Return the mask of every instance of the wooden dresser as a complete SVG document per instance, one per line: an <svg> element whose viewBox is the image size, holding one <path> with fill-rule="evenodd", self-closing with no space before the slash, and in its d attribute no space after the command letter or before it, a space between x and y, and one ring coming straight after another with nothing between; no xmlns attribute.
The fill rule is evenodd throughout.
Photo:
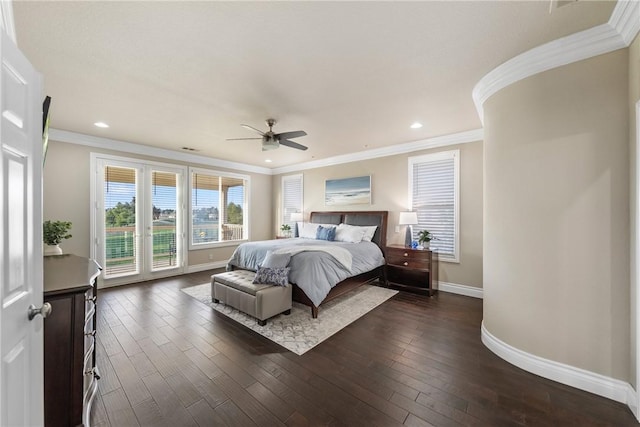
<svg viewBox="0 0 640 427"><path fill-rule="evenodd" d="M101 270L100 266L93 260L73 255L44 256L44 302L48 302L53 309L44 322L44 385L45 427L89 425L89 416L92 402L97 390L97 381L99 377L96 366L95 347L96 306L97 292L96 280Z"/></svg>
<svg viewBox="0 0 640 427"><path fill-rule="evenodd" d="M421 250L413 249L398 245L387 245L384 250L386 261L386 277L389 285L404 290L426 293L431 296L435 293L434 283L437 283L437 274L438 270L437 259L437 253L431 251L427 249Z"/></svg>

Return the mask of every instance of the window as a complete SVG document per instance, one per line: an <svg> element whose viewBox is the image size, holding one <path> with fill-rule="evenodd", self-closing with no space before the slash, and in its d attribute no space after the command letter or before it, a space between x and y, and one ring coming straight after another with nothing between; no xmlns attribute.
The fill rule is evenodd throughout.
<svg viewBox="0 0 640 427"><path fill-rule="evenodd" d="M200 169L190 168L190 222L191 226L190 235L190 249L196 249L210 246L221 242L236 241L248 239L248 194L249 177L235 174L214 172Z"/></svg>
<svg viewBox="0 0 640 427"><path fill-rule="evenodd" d="M417 239L417 233L425 229L431 232L437 240L431 240L431 250L437 250L440 260L459 262L459 150L448 151L409 158L409 206L411 210L416 212L418 217L418 224L413 227L413 238Z"/></svg>
<svg viewBox="0 0 640 427"><path fill-rule="evenodd" d="M301 174L294 175L284 176L282 179L282 213L281 224L286 224L290 225L292 231L295 229L295 221L293 221L291 217L293 213L303 213L303 175Z"/></svg>

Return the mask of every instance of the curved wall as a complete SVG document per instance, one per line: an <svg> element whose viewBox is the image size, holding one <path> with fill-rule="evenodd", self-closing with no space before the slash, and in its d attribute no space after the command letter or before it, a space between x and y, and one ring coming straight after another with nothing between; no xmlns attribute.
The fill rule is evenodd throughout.
<svg viewBox="0 0 640 427"><path fill-rule="evenodd" d="M494 337L524 352L614 378L629 381L629 224L628 51L623 49L528 77L494 94L484 104L485 129L483 282L484 286L484 327Z"/></svg>

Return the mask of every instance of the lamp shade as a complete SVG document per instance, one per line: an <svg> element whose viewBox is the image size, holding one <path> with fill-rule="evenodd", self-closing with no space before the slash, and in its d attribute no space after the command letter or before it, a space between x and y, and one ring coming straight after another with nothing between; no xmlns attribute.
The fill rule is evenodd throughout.
<svg viewBox="0 0 640 427"><path fill-rule="evenodd" d="M297 222L303 220L303 214L300 212L295 212L290 215L291 221Z"/></svg>
<svg viewBox="0 0 640 427"><path fill-rule="evenodd" d="M414 225L418 224L417 212L400 212L399 221L399 225Z"/></svg>

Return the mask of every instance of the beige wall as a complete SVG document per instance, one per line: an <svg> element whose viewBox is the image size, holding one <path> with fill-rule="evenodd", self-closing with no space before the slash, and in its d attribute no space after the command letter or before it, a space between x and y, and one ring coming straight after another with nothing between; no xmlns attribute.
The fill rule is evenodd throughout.
<svg viewBox="0 0 640 427"><path fill-rule="evenodd" d="M636 207L638 198L637 175L638 171L636 161L638 146L637 136L636 105L640 100L640 37L637 37L629 48L629 136L630 182L630 236L635 236L638 225L637 220L638 211ZM638 320L637 309L635 306L638 290L636 286L638 282L638 266L635 262L637 250L632 240L630 247L630 293L631 299L630 342L631 355L630 356L631 365L630 370L630 377L631 383L635 388L637 371L636 363L637 357L637 324Z"/></svg>
<svg viewBox="0 0 640 427"><path fill-rule="evenodd" d="M622 380L629 381L629 267L628 52L624 49L545 72L511 85L492 96L485 104L484 306L484 324L489 332L502 341L531 354Z"/></svg>
<svg viewBox="0 0 640 427"><path fill-rule="evenodd" d="M371 175L372 185L372 204L347 206L340 210L389 210L389 219L387 241L391 243L404 243L404 228L397 233L395 231L400 211L406 210L408 199L408 157L453 149L460 149L460 166L461 171L460 184L461 193L460 210L460 264L440 262L440 281L477 287L482 287L482 145L482 141L460 145L349 163L302 171L304 179L304 212L307 220L310 212L332 210L324 205L324 180L367 175ZM272 231L274 235L279 228L281 217L281 174L273 178L274 208Z"/></svg>
<svg viewBox="0 0 640 427"><path fill-rule="evenodd" d="M177 161L93 148L79 145L50 141L44 169L43 209L44 219L72 221L73 225L71 232L74 237L60 244L65 253L71 253L83 256L90 256L90 152L110 154L130 158L138 158L173 164L185 165L186 163ZM271 237L271 225L273 221L271 217L271 190L272 180L270 175L256 174L234 171L251 177L250 198L250 231L252 240L263 240ZM225 261L229 259L235 246L188 251L188 265L193 265ZM226 169L197 164L190 165L218 170Z"/></svg>

